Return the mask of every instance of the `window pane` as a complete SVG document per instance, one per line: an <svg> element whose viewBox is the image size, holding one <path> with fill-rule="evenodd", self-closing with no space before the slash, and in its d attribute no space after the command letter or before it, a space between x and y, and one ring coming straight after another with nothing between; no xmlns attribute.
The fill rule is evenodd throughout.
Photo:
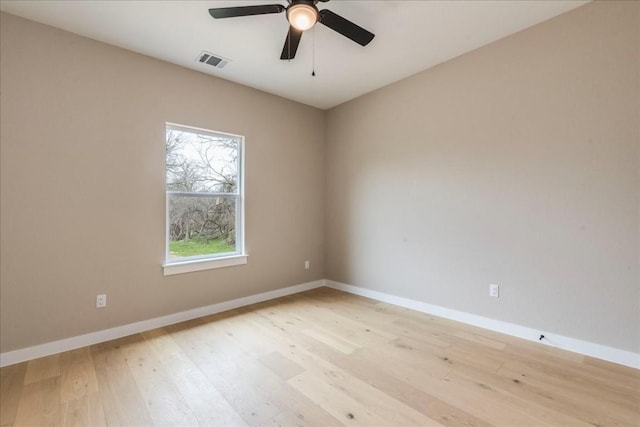
<svg viewBox="0 0 640 427"><path fill-rule="evenodd" d="M167 126L166 143L166 179L168 191L199 192L213 192L236 193L238 189L238 158L240 139L231 135L219 134L212 132L198 132Z"/></svg>
<svg viewBox="0 0 640 427"><path fill-rule="evenodd" d="M236 252L235 230L236 210L236 197L200 197L170 194L169 199L169 259L174 259L212 254Z"/></svg>

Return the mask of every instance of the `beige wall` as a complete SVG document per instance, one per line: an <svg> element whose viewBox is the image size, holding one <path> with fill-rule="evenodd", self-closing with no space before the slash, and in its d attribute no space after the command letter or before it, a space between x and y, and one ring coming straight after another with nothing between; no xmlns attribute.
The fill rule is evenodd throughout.
<svg viewBox="0 0 640 427"><path fill-rule="evenodd" d="M640 352L639 199L639 55L640 2L592 3L331 110L327 119L327 161L326 248L327 278L475 314L635 352ZM501 298L493 299L488 296L488 283L501 284Z"/></svg>
<svg viewBox="0 0 640 427"><path fill-rule="evenodd" d="M0 352L5 352L253 294L323 278L324 112L212 77L2 13L0 74L1 106L1 261ZM164 127L166 121L246 135L246 245L249 255L248 265L164 277L161 266L164 256ZM108 308L96 311L94 298L99 292L108 294ZM311 259L311 270L304 271L304 259Z"/></svg>

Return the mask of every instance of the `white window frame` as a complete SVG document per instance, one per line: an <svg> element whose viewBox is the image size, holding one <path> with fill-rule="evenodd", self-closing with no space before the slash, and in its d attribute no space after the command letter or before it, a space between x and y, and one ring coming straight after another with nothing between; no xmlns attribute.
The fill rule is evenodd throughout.
<svg viewBox="0 0 640 427"><path fill-rule="evenodd" d="M164 276L184 273L246 264L248 256L245 251L244 238L244 171L245 167L244 158L244 146L245 138L241 135L234 134L167 122L165 126L165 139L167 130L171 129L213 136L227 136L239 140L238 147L238 177L237 189L235 193L203 192L194 193L169 191L165 188L165 260L163 266ZM235 233L236 251L219 254L209 254L173 259L169 258L170 225L169 216L169 200L172 194L177 194L192 197L213 197L232 198L236 200L235 213ZM165 158L165 171L166 169L166 156ZM166 172L165 174L165 187L166 185Z"/></svg>

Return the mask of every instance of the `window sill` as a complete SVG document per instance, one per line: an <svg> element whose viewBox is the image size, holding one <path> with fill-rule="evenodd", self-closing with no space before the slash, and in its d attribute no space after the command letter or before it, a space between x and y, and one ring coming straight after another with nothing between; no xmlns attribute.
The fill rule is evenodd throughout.
<svg viewBox="0 0 640 427"><path fill-rule="evenodd" d="M195 260L171 263L165 263L163 266L164 274L165 276L192 272L240 265L247 264L247 260L248 256L245 254L243 255L234 255L226 257L200 260Z"/></svg>

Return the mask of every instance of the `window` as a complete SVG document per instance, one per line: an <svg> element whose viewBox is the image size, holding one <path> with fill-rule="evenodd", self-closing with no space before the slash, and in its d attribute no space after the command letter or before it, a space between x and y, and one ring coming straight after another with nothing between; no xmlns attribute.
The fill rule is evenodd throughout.
<svg viewBox="0 0 640 427"><path fill-rule="evenodd" d="M247 263L243 242L243 137L224 133L172 124L166 124L166 258L164 266L165 275Z"/></svg>

